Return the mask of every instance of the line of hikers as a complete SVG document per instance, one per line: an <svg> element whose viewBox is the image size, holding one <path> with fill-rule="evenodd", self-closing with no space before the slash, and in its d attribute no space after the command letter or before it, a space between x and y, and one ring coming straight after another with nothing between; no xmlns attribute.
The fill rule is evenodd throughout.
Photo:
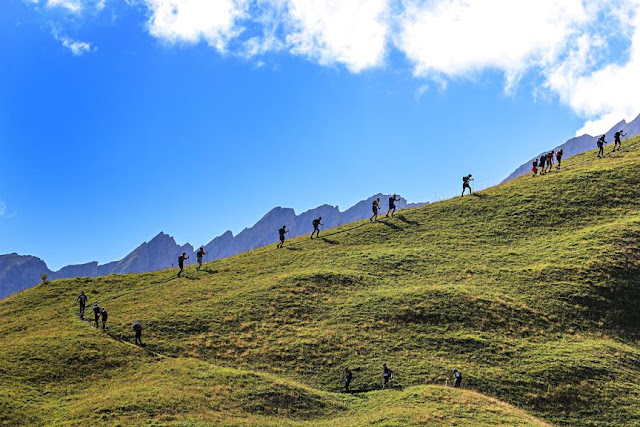
<svg viewBox="0 0 640 427"><path fill-rule="evenodd" d="M108 317L108 313L104 307L99 307L97 301L92 308L94 315L95 328L99 328L99 320L102 319L102 330L105 331L106 329L106 324ZM84 316L85 312L86 303L88 299L83 290L76 299L79 304L79 316L81 320L86 320Z"/></svg>
<svg viewBox="0 0 640 427"><path fill-rule="evenodd" d="M560 169L563 155L563 149L556 152L553 150L545 155L540 156L540 158L533 161L532 168L533 173L532 177L535 177L540 171L539 175L543 175L550 171L554 163L554 156L557 163L556 169Z"/></svg>
<svg viewBox="0 0 640 427"><path fill-rule="evenodd" d="M560 149L558 152L552 151L533 161L532 168L532 177L539 175L543 175L550 171L554 163L554 156L557 162L556 169L560 169L563 153L563 149ZM622 130L614 132L614 145L611 152L620 151L621 149L621 140L627 136ZM602 134L598 139L596 143L598 150L597 158L603 158L605 154L604 151L604 146L608 143L606 140L606 135Z"/></svg>
<svg viewBox="0 0 640 427"><path fill-rule="evenodd" d="M92 310L94 314L94 323L96 328L99 328L99 320L101 319L102 326L102 330L106 332L106 326L108 315L106 308L100 307L96 301L93 306ZM86 320L84 316L87 299L88 299L84 291L81 291L76 300L79 304L79 316L82 321ZM141 338L142 328L140 324L136 321L135 321L132 329L135 333L135 344L142 346L142 342Z"/></svg>
<svg viewBox="0 0 640 427"><path fill-rule="evenodd" d="M401 200L398 195L394 194L388 200L388 209L386 217L393 216L396 211L396 202ZM313 230L310 237L312 240L314 236L319 239L320 227L324 225L320 216L312 221ZM286 229L286 225L284 225L278 230L279 242L276 247L278 248L282 248L285 242L287 235L291 231ZM372 201L372 211L373 215L369 218L370 222L378 221L377 220L379 209L380 199L379 197Z"/></svg>
<svg viewBox="0 0 640 427"><path fill-rule="evenodd" d="M96 301L93 308L95 327L99 327L99 320L102 319L102 330L106 332L106 324L108 316L106 309L104 307L100 307ZM388 388L392 388L392 381L394 377L394 372L383 362L383 373L380 375L383 379L382 389ZM79 315L81 320L86 320L84 316L87 299L88 299L84 291L81 291L76 300L79 304ZM353 372L346 366L343 372L342 380L343 379L346 392L351 392L349 388L353 378ZM134 321L132 330L135 334L135 344L143 346L141 337L142 333L142 327L138 321ZM460 387L462 382L462 375L457 369L453 369L454 378L453 383L453 387Z"/></svg>
<svg viewBox="0 0 640 427"><path fill-rule="evenodd" d="M627 135L621 130L614 133L614 146L612 152L619 151L621 150L621 138L625 138ZM606 140L606 136L603 134L597 141L598 153L597 157L600 158L604 157L604 146L608 143Z"/></svg>
<svg viewBox="0 0 640 427"><path fill-rule="evenodd" d="M379 376L383 378L382 389L388 388L391 389L392 387L392 381L394 377L394 373L391 369L387 367L386 363L383 363L383 373ZM345 392L350 392L350 385L353 379L353 374L351 370L347 367L345 367L343 372L342 379L344 383ZM453 387L461 387L462 381L462 374L455 367L453 370ZM445 384L448 385L448 378Z"/></svg>

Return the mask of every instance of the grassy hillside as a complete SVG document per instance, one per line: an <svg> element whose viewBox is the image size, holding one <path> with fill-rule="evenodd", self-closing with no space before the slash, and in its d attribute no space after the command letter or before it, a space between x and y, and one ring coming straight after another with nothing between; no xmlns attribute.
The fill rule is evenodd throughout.
<svg viewBox="0 0 640 427"><path fill-rule="evenodd" d="M11 425L23 419L32 424L78 425L87 421L128 424L368 425L541 425L531 414L555 425L640 425L640 149L638 138L624 142L625 150L597 160L593 152L570 158L562 170L534 179L526 176L466 198L458 198L406 211L380 223L357 222L326 232L321 240L294 239L279 251L270 246L207 264L201 273L189 267L185 278L175 278L175 271L57 281L25 291L0 302L0 423ZM81 289L110 312L109 337L76 319L74 298ZM397 391L378 391L383 361L396 372ZM146 351L130 345L132 320L143 323ZM464 372L465 391L442 386L454 366ZM354 372L353 396L341 393L341 369L348 364Z"/></svg>

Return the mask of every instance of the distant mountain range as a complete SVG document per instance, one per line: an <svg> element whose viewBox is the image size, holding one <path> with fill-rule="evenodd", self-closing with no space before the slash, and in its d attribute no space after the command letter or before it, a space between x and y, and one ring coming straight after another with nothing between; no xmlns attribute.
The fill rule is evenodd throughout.
<svg viewBox="0 0 640 427"><path fill-rule="evenodd" d="M96 262L66 266L57 271L51 271L42 259L28 255L19 255L15 253L0 255L0 298L35 285L41 281L41 274L47 274L49 280L78 277L92 277L115 274L138 273L166 269L177 263L177 256L185 251L192 259L196 257L194 248L191 244L178 245L172 236L161 232L148 242L143 243L122 259L101 265ZM366 218L371 215L371 203L377 196L381 198L382 211L386 213L386 202L390 195L378 194L359 202L342 213L337 206L323 205L297 215L293 209L277 207L270 211L253 226L243 230L235 236L230 230L212 240L205 246L208 260L219 259L235 255L248 250L277 242L278 237L277 229L286 224L291 236L295 236L310 233L312 229L311 223L313 219L322 216L325 229ZM410 204L402 198L396 205L400 209L420 206L425 203Z"/></svg>
<svg viewBox="0 0 640 427"><path fill-rule="evenodd" d="M564 154L563 158L567 158L596 148L596 141L602 135L592 136L587 134L570 139L561 145L550 149L531 159L520 166L506 178L503 182L507 182L524 174L530 172L533 160L538 158L543 154L548 153L552 149L556 151L563 149ZM607 142L613 142L615 132L621 130L627 135L626 139L640 134L640 115L628 124L624 119L618 123L605 134Z"/></svg>

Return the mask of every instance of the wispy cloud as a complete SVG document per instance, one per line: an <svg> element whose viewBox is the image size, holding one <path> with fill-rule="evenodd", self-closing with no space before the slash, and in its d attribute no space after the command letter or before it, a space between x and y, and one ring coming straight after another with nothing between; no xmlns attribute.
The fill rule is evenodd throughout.
<svg viewBox="0 0 640 427"><path fill-rule="evenodd" d="M0 217L3 217L5 215L6 211L6 206L4 202L0 200Z"/></svg>
<svg viewBox="0 0 640 427"><path fill-rule="evenodd" d="M71 38L60 34L60 33L57 29L53 29L52 32L55 39L57 40L75 56L80 56L84 54L97 51L97 47L88 42L77 40Z"/></svg>

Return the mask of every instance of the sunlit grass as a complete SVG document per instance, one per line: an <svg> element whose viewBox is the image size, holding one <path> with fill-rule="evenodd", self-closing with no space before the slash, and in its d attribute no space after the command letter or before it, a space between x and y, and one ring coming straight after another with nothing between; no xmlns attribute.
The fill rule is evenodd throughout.
<svg viewBox="0 0 640 427"><path fill-rule="evenodd" d="M540 425L521 409L554 424L619 426L640 424L640 348L640 141L625 141L625 150L598 161L591 152L566 160L561 171L533 179L526 176L472 196L448 200L401 213L380 223L358 222L323 232L320 239L296 238L277 251L273 245L207 264L201 273L187 267L185 278L177 279L175 271L54 281L0 301L0 424L82 425L87 423L171 425L493 425ZM81 289L109 311L108 336L80 322L75 314L74 298ZM396 372L395 385L403 389L381 392L381 363L386 362ZM132 321L141 321L146 349L170 357L160 357L133 346ZM463 372L466 391L442 387L454 366ZM348 365L354 373L354 396L341 393L341 370Z"/></svg>

